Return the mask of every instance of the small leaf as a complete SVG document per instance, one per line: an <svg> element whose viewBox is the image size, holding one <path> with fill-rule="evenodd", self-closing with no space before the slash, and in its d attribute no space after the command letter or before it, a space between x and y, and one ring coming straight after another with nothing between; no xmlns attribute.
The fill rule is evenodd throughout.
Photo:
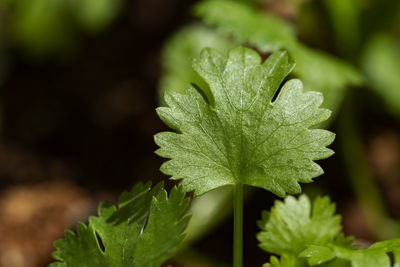
<svg viewBox="0 0 400 267"><path fill-rule="evenodd" d="M328 198L317 198L314 202L312 210L310 200L305 195L301 195L298 200L291 196L287 197L284 202L276 201L274 206L270 212L263 212L262 220L257 223L263 231L256 236L260 242L260 247L266 251L281 256L279 258L272 256L269 263L264 264L267 267L307 267L311 266L328 267L393 267L388 252L394 254L394 267L400 263L400 239L389 240L375 243L367 249L361 249L353 245L353 238L345 238L341 232L340 219L339 215L334 215L335 211L335 206L330 202Z"/></svg>
<svg viewBox="0 0 400 267"><path fill-rule="evenodd" d="M265 267L304 267L299 265L299 261L295 257L291 255L284 254L278 259L277 257L273 256L271 256L270 261L270 263L266 263L262 266Z"/></svg>
<svg viewBox="0 0 400 267"><path fill-rule="evenodd" d="M335 257L334 253L330 248L326 247L313 245L309 245L306 250L305 250L299 254L299 258L300 257L308 258L308 263L313 266L316 265L327 262L327 261L331 260Z"/></svg>
<svg viewBox="0 0 400 267"><path fill-rule="evenodd" d="M158 267L176 251L177 247L183 238L183 233L188 223L189 217L188 213L189 201L185 196L181 187L174 187L168 197L166 191L161 189L162 183L152 188L150 183L144 184L139 183L135 185L131 191L123 193L119 200L119 209L110 203L106 202L101 203L99 207L99 216L90 218L89 226L79 223L76 236L72 231L67 231L64 239L57 240L55 244L57 249L52 256L58 261L49 265L60 267L73 267L77 266L88 267L98 266L111 267L129 266L136 267ZM100 246L100 241L104 247L104 252Z"/></svg>
<svg viewBox="0 0 400 267"><path fill-rule="evenodd" d="M340 260L344 260L351 263L351 267L390 267L392 266L390 258L387 253L392 252L395 256L395 263L394 267L398 264L398 254L400 250L400 239L395 239L386 241L378 242L371 246L367 249L360 249L354 246L350 248L347 246L343 246L337 243L333 243L318 247L319 253L309 253L309 248L301 253L300 255L307 258L309 263L316 262L321 259L321 255L329 257L332 259L335 258ZM320 251L323 251L327 254L324 254ZM329 250L329 254L325 252Z"/></svg>
<svg viewBox="0 0 400 267"><path fill-rule="evenodd" d="M306 195L302 195L297 199L291 196L287 197L284 202L276 201L274 206L271 210L269 216L264 216L263 220L259 222L260 228L263 230L256 236L260 243L260 247L267 252L279 255L288 254L296 256L300 253L305 250L307 246L314 245L324 245L333 242L334 238L340 233L341 229L339 216L335 215L335 205L331 203L327 197L323 198L316 198L312 208L310 201Z"/></svg>

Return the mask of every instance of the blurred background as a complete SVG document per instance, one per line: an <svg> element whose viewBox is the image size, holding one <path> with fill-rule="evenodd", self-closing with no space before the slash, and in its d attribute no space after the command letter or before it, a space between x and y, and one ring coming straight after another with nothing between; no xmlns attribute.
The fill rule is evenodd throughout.
<svg viewBox="0 0 400 267"><path fill-rule="evenodd" d="M190 61L205 45L224 51L240 43L254 48L265 58L274 50L287 49L297 63L292 76L302 79L307 90L319 90L325 94L324 105L334 111L331 120L323 126L338 134L332 147L336 155L320 162L326 173L302 188L310 196L329 195L337 204L338 212L342 214L345 233L356 237L358 243L365 244L382 239L400 237L400 2L396 0L259 0L223 1L221 5L209 1L167 0L0 0L0 267L27 267L46 266L51 260L54 239L63 237L65 229L74 229L78 221L86 222L89 215L96 215L96 207L101 200L115 201L120 193L139 181L166 181L167 188L174 184L158 170L164 160L155 155L154 133L168 129L157 117L154 108L163 104L162 95L165 90L183 91L191 81L203 87L207 86L190 68ZM168 263L172 266L227 266L231 265L232 224L230 219L231 197L229 189L222 188L194 201L193 216L185 247ZM270 192L255 189L248 192L245 208L244 266L261 266L270 257L258 248L255 234L259 231L256 224L262 210L270 208L275 198Z"/></svg>

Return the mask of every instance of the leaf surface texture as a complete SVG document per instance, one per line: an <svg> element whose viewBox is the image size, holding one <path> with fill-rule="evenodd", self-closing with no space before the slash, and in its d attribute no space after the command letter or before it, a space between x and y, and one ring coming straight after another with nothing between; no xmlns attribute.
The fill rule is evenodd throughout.
<svg viewBox="0 0 400 267"><path fill-rule="evenodd" d="M172 91L165 94L166 106L157 109L159 117L176 132L163 132L155 135L155 141L160 147L155 153L170 160L162 164L161 171L175 179L183 179L182 184L185 190L190 191L194 190L196 196L225 185L245 184L260 187L282 196L287 193L298 193L302 190L297 182L308 183L323 173L321 167L312 161L329 157L334 152L325 147L333 142L334 134L329 131L309 128L326 120L330 116L330 111L319 107L323 100L322 94L315 92L303 92L300 80L290 80L281 89L276 97L279 86L294 66L286 52L273 53L263 64L259 55L253 49L238 47L230 50L227 58L215 50L207 48L202 51L200 58L194 60L193 68L208 85L212 95L207 98L200 88L190 87L184 95Z"/></svg>

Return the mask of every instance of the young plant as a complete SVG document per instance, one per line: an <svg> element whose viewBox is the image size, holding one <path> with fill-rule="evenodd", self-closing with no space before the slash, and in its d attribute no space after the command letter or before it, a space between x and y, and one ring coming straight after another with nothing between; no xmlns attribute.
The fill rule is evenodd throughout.
<svg viewBox="0 0 400 267"><path fill-rule="evenodd" d="M263 211L262 218L258 223L262 231L256 236L260 242L260 246L263 250L281 257L271 256L270 263L266 263L263 267L307 267L311 266L328 267L388 267L392 266L389 253L393 253L394 266L400 265L400 239L397 239L375 243L367 249L362 249L353 245L353 238L344 238L344 234L341 231L340 216L335 215L335 205L330 202L329 198L325 197L317 197L313 204L306 195L302 195L297 199L291 196L287 197L284 202L276 201L274 206L270 212Z"/></svg>
<svg viewBox="0 0 400 267"><path fill-rule="evenodd" d="M321 175L324 171L313 161L329 157L334 152L326 147L334 141L334 134L326 130L308 128L327 120L331 111L319 107L323 100L321 93L302 91L302 83L298 80L289 80L279 91L280 85L295 65L286 52L275 52L263 64L258 53L251 49L243 47L237 47L230 50L227 57L208 47L202 51L200 58L193 60L193 68L208 85L209 90L192 86L183 94L167 91L165 95L166 107L157 108L157 113L164 122L178 132L162 132L155 135L155 142L161 147L155 153L170 160L161 165L161 171L175 179L182 179L181 184L185 191L192 191L197 196L219 187L229 185L234 187L234 267L242 267L243 186L248 185L263 188L281 197L289 193L294 194L302 192L299 183L311 183L313 178Z"/></svg>
<svg viewBox="0 0 400 267"><path fill-rule="evenodd" d="M307 90L321 90L328 99L324 105L334 110L339 106L346 86L360 84L362 79L359 73L350 65L299 42L291 26L270 14L255 11L240 3L222 0L206 0L197 5L195 13L215 28L193 27L181 32L180 38L167 49L167 76L161 84L178 84L183 81L196 83L186 88L165 88L165 106L157 109L158 116L175 131L156 134L155 141L159 146L157 154L169 160L162 165L161 170L175 180L182 180L180 187L172 189L170 196L158 185L151 189L150 184L137 184L132 191L121 196L118 209L109 203L102 203L99 208L99 217L90 218L88 226L80 223L77 235L67 231L65 239L56 242L55 262L51 266L159 266L176 251L188 222L188 199L184 197L184 192L194 191L196 197L217 188L232 186L234 193L234 267L242 267L243 189L245 185L263 188L281 197L302 192L299 183L308 183L324 172L314 161L328 157L334 152L326 147L334 141L334 133L315 128L330 117L330 111L321 107L323 94ZM262 231L257 236L261 248L274 255L264 267L391 267L391 259L388 253L392 253L395 266L400 265L400 239L376 243L367 249L361 249L353 245L353 240L341 234L340 216L335 215L335 207L328 198L317 198L313 205L306 195L297 198L288 196L283 203L278 200L270 212L264 212L259 225ZM188 57L203 46L204 41L225 51L237 44L249 44L263 53L272 53L264 63L256 51L243 47L237 47L230 50L226 56L210 48L203 49L199 58L193 60L194 73L187 67ZM305 84L306 91L299 80L291 80L280 86L293 69L294 75L302 79ZM379 79L370 74L375 84L397 79ZM296 60L296 68L294 63L282 49L286 49ZM376 63L373 57L366 68Z"/></svg>
<svg viewBox="0 0 400 267"><path fill-rule="evenodd" d="M156 109L160 118L177 132L164 132L156 134L155 141L160 147L156 154L169 159L160 169L174 179L182 179L180 187L174 187L168 197L160 183L152 189L150 183L137 185L120 197L118 209L110 203L102 203L99 208L99 217L91 217L88 225L79 224L76 235L68 231L65 238L56 242L55 262L50 266L131 266L158 267L176 251L188 222L189 201L183 191L194 191L195 196L223 186L232 186L234 190L234 267L242 267L243 187L247 185L263 188L281 197L288 193L295 194L301 191L300 183L307 183L323 173L322 168L313 161L331 156L333 151L325 147L333 142L334 134L326 130L311 128L327 119L331 112L320 107L323 99L320 92L303 92L300 80L291 80L280 86L295 64L284 51L273 53L264 63L256 51L243 47L237 47L230 50L226 57L215 50L208 48L203 50L200 57L193 62L193 68L208 86L208 90L192 85L184 94L168 91L165 96L165 103L169 106ZM298 200L290 196L283 202L277 202L270 213L264 212L259 225L262 231L257 237L261 248L280 257L272 256L266 267L306 267L310 266L331 267L391 267L389 253L393 253L395 265L400 262L400 239L379 242L364 250L352 245L353 241L341 234L340 217L334 214L335 206L326 198L317 198L312 208L310 200L304 194Z"/></svg>

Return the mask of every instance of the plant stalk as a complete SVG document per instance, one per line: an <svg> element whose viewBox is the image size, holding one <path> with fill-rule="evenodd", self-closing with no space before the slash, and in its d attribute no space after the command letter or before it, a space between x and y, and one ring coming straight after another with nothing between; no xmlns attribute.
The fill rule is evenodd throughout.
<svg viewBox="0 0 400 267"><path fill-rule="evenodd" d="M243 261L243 184L238 184L234 186L234 192L233 196L234 202L234 234L233 255L233 267L242 267Z"/></svg>

